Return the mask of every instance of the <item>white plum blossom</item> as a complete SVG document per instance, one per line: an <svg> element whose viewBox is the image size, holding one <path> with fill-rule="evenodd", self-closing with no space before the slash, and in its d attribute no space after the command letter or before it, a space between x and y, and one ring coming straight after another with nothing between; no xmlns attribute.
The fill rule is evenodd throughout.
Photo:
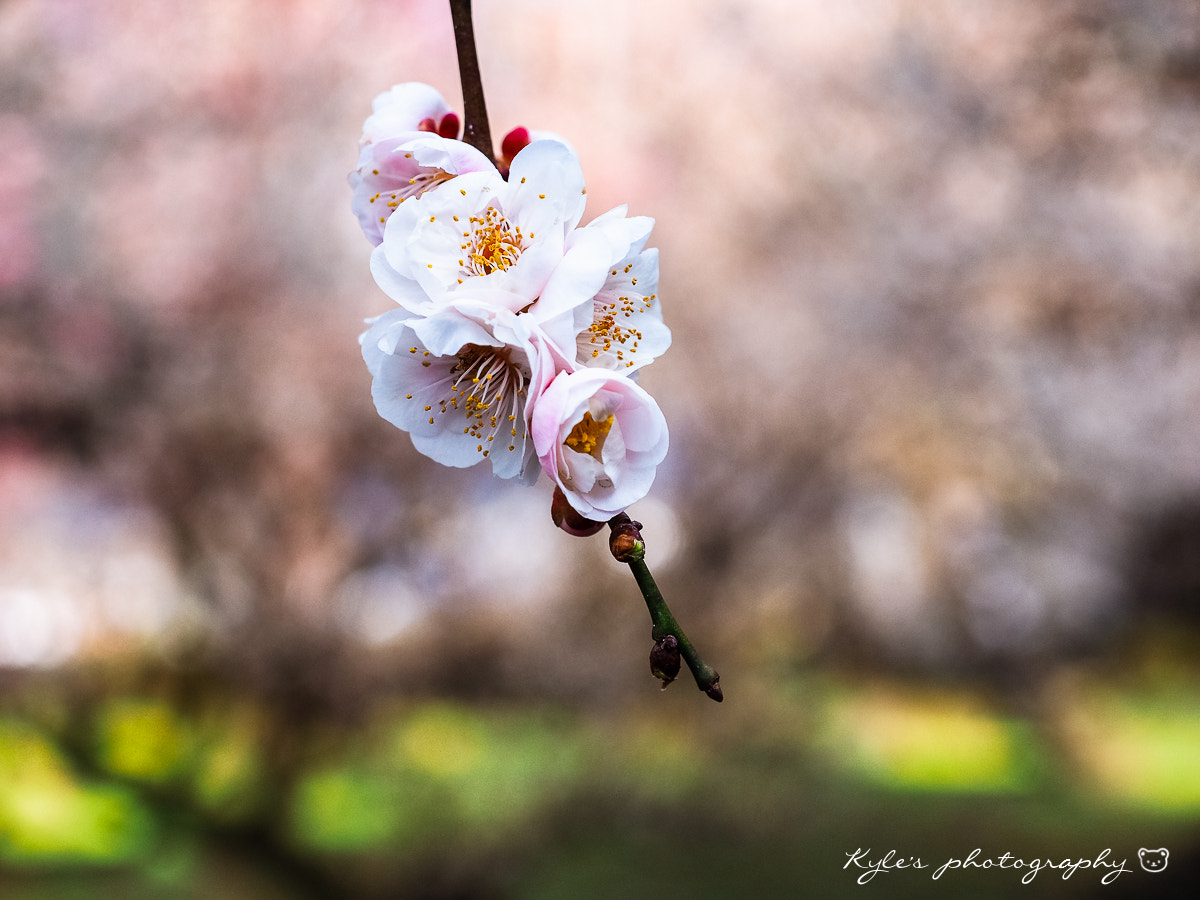
<svg viewBox="0 0 1200 900"><path fill-rule="evenodd" d="M502 478L520 477L532 483L539 472L529 435L526 409L531 383L544 384L552 377L551 354L540 351L537 345L544 340L529 320L506 311L463 302L426 317L398 309L369 320L371 327L360 338L364 359L373 377L372 394L380 416L408 433L418 451L447 466L468 467L489 459L495 474Z"/></svg>
<svg viewBox="0 0 1200 900"><path fill-rule="evenodd" d="M535 400L530 427L535 449L543 470L561 489L571 506L584 517L597 521L608 520L645 496L667 451L669 439L665 418L654 399L630 378L598 367L560 372Z"/></svg>
<svg viewBox="0 0 1200 900"><path fill-rule="evenodd" d="M384 140L365 147L361 151L359 169L349 177L353 191L352 208L365 235L377 247L382 241L387 220L401 203L457 176L472 172L489 172L498 175L493 165L480 151L462 141L416 132L405 136Z"/></svg>
<svg viewBox="0 0 1200 900"><path fill-rule="evenodd" d="M644 247L655 223L618 207L579 227L587 200L582 170L576 151L561 138L515 129L503 139L499 164L458 138L459 121L439 92L427 85L408 82L377 96L363 130L357 171L350 175L353 211L372 244L371 271L378 285L400 307L371 320L360 341L379 415L409 434L418 451L450 467L468 467L487 460L497 476L532 482L544 470L574 510L591 521L607 521L646 495L669 445L666 422L656 402L635 382L640 369L662 354L672 343L658 300L658 252Z"/></svg>
<svg viewBox="0 0 1200 900"><path fill-rule="evenodd" d="M439 92L428 85L412 82L396 86L374 98L372 115L364 122L357 169L349 177L353 193L352 208L367 238L375 246L381 242L386 220L401 202L457 175L475 171L497 171L492 162L477 149L457 139L460 123Z"/></svg>
<svg viewBox="0 0 1200 900"><path fill-rule="evenodd" d="M589 298L602 285L605 272L564 262L568 239L582 215L586 200L582 171L576 156L567 146L555 141L536 141L516 155L507 182L493 170L458 175L452 182L403 202L387 221L382 242L372 254L371 269L379 286L403 308L427 316L458 300L470 299L515 312L525 311L538 299L546 298L546 315L559 313ZM568 284L568 273L584 277L585 284ZM582 245L577 255L585 255L588 248Z"/></svg>
<svg viewBox="0 0 1200 900"><path fill-rule="evenodd" d="M458 119L439 91L427 84L415 81L396 85L375 97L372 102L372 113L364 123L361 143L365 145L421 130L423 122L427 130L448 137L456 137L458 132ZM453 126L453 134L444 133L441 127L448 116L453 120L447 124L446 132Z"/></svg>
<svg viewBox="0 0 1200 900"><path fill-rule="evenodd" d="M605 267L605 279L587 311L590 315L576 337L577 362L582 365L632 373L653 361L670 347L671 333L664 323L657 295L659 274L657 249L643 249L654 223L650 217L625 217L626 208L622 206L600 216L572 236L583 236L595 232L604 232L615 251L609 265Z"/></svg>

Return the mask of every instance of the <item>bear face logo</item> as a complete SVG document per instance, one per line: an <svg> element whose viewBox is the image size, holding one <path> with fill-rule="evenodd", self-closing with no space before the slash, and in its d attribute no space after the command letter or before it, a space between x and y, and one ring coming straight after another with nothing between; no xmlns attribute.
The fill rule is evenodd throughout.
<svg viewBox="0 0 1200 900"><path fill-rule="evenodd" d="M1154 873L1161 872L1167 867L1169 852L1166 848L1152 850L1144 849L1139 849L1138 857L1142 867L1145 871Z"/></svg>

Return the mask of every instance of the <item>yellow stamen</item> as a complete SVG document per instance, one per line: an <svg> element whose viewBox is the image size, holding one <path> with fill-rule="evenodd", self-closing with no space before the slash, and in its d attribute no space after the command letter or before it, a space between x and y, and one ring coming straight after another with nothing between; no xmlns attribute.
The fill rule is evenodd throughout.
<svg viewBox="0 0 1200 900"><path fill-rule="evenodd" d="M589 411L585 411L581 420L575 424L564 442L565 446L577 452L592 456L602 462L600 454L606 437L611 429L614 420L611 414L600 422L595 421Z"/></svg>

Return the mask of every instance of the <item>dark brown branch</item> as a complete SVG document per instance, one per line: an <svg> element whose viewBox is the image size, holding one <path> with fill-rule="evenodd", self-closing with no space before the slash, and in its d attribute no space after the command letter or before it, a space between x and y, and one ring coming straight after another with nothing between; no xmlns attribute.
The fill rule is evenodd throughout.
<svg viewBox="0 0 1200 900"><path fill-rule="evenodd" d="M465 119L463 140L480 151L490 160L495 161L474 36L471 6L471 0L450 0L450 5L460 73Z"/></svg>

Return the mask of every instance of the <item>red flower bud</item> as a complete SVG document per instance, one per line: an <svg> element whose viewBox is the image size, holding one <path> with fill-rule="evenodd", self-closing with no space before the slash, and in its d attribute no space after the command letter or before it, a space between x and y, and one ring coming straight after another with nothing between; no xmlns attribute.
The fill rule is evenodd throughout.
<svg viewBox="0 0 1200 900"><path fill-rule="evenodd" d="M501 146L501 154L504 159L509 161L530 143L530 133L524 126L518 126L504 136Z"/></svg>
<svg viewBox="0 0 1200 900"><path fill-rule="evenodd" d="M437 128L437 132L441 137L451 139L457 139L459 135L460 125L460 120L457 114L453 112L448 112L441 120Z"/></svg>

